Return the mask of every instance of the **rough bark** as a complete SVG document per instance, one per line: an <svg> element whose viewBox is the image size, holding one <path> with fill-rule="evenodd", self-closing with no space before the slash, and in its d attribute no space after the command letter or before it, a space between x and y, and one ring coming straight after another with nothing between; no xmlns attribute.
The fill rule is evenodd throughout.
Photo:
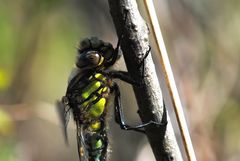
<svg viewBox="0 0 240 161"><path fill-rule="evenodd" d="M164 117L167 117L168 122L167 126L154 126L154 125L146 127L146 134L154 154L157 161L168 161L172 160L177 161L181 161L183 160L178 147L172 126L167 114L163 107L163 100L161 91L154 64L150 53L148 57L145 60L145 65L144 74L143 85L140 87L134 87L133 86L139 108L139 114L142 121L144 123L151 121L154 121L160 123L164 120ZM121 46L128 71L135 80L142 80L141 76L142 72L139 66L143 56L149 48L149 39L148 37L149 31L146 23L141 16L138 10L137 4L135 0L108 0L109 2L110 10L116 29L119 38L123 34L123 39L121 43ZM127 15L126 22L124 20L125 14L127 11Z"/></svg>

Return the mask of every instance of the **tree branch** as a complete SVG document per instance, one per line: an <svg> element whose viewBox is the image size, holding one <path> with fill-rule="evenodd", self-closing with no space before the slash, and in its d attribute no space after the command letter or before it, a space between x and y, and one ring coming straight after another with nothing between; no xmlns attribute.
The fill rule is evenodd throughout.
<svg viewBox="0 0 240 161"><path fill-rule="evenodd" d="M169 161L173 160L177 161L181 161L183 160L181 155L175 138L173 129L170 120L164 109L162 95L158 79L156 73L154 64L152 60L151 54L145 59L145 71L144 75L143 84L140 88L138 87L134 87L134 90L139 108L140 117L143 123L148 123L146 122L152 121L160 123L163 123L164 119L168 119L167 129L165 125L160 126L156 126L152 125L146 128L146 133L154 154L157 161ZM138 10L136 0L108 0L109 2L110 10L116 29L119 38L123 33L123 38L121 43L121 47L127 67L128 71L135 80L141 80L142 70L138 67L141 62L142 58L149 48L148 28L145 21L142 18ZM127 13L126 22L124 22L126 11Z"/></svg>

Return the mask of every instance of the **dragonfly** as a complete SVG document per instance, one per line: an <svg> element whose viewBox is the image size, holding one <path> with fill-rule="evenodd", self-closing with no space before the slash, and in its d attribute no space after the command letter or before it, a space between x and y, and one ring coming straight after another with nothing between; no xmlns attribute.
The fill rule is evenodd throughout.
<svg viewBox="0 0 240 161"><path fill-rule="evenodd" d="M69 76L69 82L67 88L66 93L61 100L57 101L57 106L63 127L64 134L66 143L68 143L67 126L69 121L70 115L72 115L76 125L76 136L78 148L79 161L108 161L108 145L109 143L107 131L107 116L111 98L113 97L114 119L117 124L119 124L121 129L126 130L131 130L143 133L145 133L145 127L151 125L156 125L159 123L152 121L135 126L131 126L125 123L123 111L121 103L121 97L119 85L113 80L118 79L137 87L141 87L143 81L137 81L131 77L131 75L126 71L111 70L111 68L117 61L121 57L120 46L123 37L123 33L118 40L116 48L113 48L112 44L99 39L95 37L86 38L81 41L77 49L76 67ZM143 79L144 67L144 61L149 54L151 48L149 48L146 53L144 53L139 65L139 67L142 72L142 77Z"/></svg>

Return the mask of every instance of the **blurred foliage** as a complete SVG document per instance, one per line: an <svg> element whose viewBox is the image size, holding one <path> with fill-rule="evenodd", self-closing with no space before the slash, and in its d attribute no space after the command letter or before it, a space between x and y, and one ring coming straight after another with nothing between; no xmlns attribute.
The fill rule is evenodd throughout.
<svg viewBox="0 0 240 161"><path fill-rule="evenodd" d="M222 110L219 114L216 120L215 124L215 128L220 138L221 145L225 146L226 148L224 152L225 155L228 156L233 156L240 151L240 140L239 140L235 138L239 138L240 134L239 124L240 120L239 113L240 115L240 111L239 104L236 100L229 100L225 105Z"/></svg>
<svg viewBox="0 0 240 161"><path fill-rule="evenodd" d="M13 143L9 141L10 142L6 142L0 141L0 145L1 149L0 154L0 160L3 161L9 161L13 159L12 156L14 148L14 144Z"/></svg>
<svg viewBox="0 0 240 161"><path fill-rule="evenodd" d="M0 108L0 161L10 161L12 159L14 148L15 145L13 139L14 141L13 135L12 135L14 131L14 121L12 117L12 116L8 115L10 114L8 112Z"/></svg>
<svg viewBox="0 0 240 161"><path fill-rule="evenodd" d="M5 111L1 109L0 110L0 136L3 135L8 135L12 132L13 128L13 120L9 114Z"/></svg>
<svg viewBox="0 0 240 161"><path fill-rule="evenodd" d="M30 1L26 0L0 0L0 7L0 145L0 161L45 161L56 160L60 161L77 160L75 133L74 128L70 128L70 148L66 148L59 125L59 121L54 110L54 104L65 92L68 76L73 67L77 43L84 37L95 35L115 45L117 39L108 8L107 0L34 0ZM171 0L159 1L155 0L155 4L173 69L182 100L186 107L186 113L191 129L191 133L198 160L225 161L225 160L236 161L240 160L240 131L238 127L240 111L240 87L239 83L240 73L240 48L238 44L240 40L239 1L207 0L198 1L182 0ZM110 120L110 128L112 149L111 160L133 160L140 157L136 157L138 149L142 152L144 141L142 135L129 132L122 132L114 122ZM136 103L133 99L134 95L129 91L130 87L120 83L123 103L129 121L137 124ZM154 56L156 68L160 66L156 52ZM145 13L143 4L140 0L141 14ZM123 68L121 60L116 68Z"/></svg>
<svg viewBox="0 0 240 161"><path fill-rule="evenodd" d="M9 72L4 71L6 70L0 69L0 91L1 91L9 87L10 83L10 77L8 73Z"/></svg>

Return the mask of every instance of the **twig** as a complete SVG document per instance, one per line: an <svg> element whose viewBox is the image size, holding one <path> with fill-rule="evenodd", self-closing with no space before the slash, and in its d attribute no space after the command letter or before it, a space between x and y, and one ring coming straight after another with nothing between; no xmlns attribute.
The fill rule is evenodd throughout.
<svg viewBox="0 0 240 161"><path fill-rule="evenodd" d="M109 0L110 10L119 38L122 33L124 33L124 35L121 43L121 47L127 67L128 71L135 80L141 80L142 71L139 68L139 63L141 62L142 58L149 48L148 31L147 26L145 22L142 18L138 10L136 0ZM144 75L143 84L140 88L138 87L134 87L134 90L139 107L139 111L140 117L143 123L154 121L159 123L163 123L162 120L168 118L163 106L163 100L159 83L156 73L152 59L151 54L145 59L145 71ZM146 128L146 133L154 154L157 161L169 161L173 160L177 161L181 161L183 160L178 147L170 120L168 119L167 129L165 125L159 126L150 126ZM124 21L124 16L127 10L128 13L126 23Z"/></svg>
<svg viewBox="0 0 240 161"><path fill-rule="evenodd" d="M165 80L167 81L167 84L170 95L172 101L178 124L181 134L188 160L191 161L196 161L196 157L194 151L191 140L188 130L181 103L180 98L178 93L173 75L168 57L168 56L165 45L163 39L158 21L155 10L152 0L144 0L150 19L151 23L150 23L153 30L154 34L153 33L156 42L158 51L160 54L162 68L164 72L165 76Z"/></svg>

